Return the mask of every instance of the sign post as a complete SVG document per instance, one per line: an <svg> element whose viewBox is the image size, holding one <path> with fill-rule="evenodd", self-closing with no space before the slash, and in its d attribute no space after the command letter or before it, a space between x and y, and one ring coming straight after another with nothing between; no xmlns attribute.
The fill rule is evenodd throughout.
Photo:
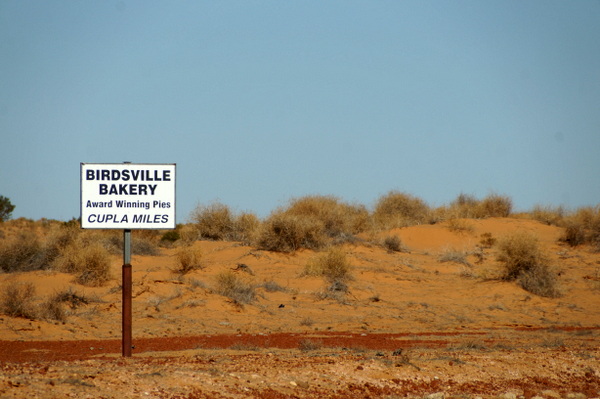
<svg viewBox="0 0 600 399"><path fill-rule="evenodd" d="M124 229L124 242L122 276L122 355L129 358L132 354L132 277L131 254L131 229L176 229L175 210L175 186L176 164L134 164L126 162L122 164L101 164L81 163L81 180L80 205L81 227L85 229Z"/></svg>

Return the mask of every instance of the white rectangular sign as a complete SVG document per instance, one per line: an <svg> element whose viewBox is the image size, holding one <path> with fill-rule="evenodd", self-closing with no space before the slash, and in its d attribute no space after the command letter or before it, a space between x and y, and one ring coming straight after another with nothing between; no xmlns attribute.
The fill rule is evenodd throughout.
<svg viewBox="0 0 600 399"><path fill-rule="evenodd" d="M103 164L81 163L81 227L91 229L172 229L176 228L175 211L175 186L176 164L134 164L130 163L116 164Z"/></svg>

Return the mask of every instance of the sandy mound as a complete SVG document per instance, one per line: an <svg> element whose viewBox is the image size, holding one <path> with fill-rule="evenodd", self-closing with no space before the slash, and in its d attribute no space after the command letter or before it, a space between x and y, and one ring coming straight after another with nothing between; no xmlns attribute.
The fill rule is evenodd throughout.
<svg viewBox="0 0 600 399"><path fill-rule="evenodd" d="M305 266L317 253L305 250L290 254L263 251L233 242L198 241L194 245L202 254L202 269L183 275L175 274L177 249L164 249L159 256L133 256L133 320L134 354L147 360L142 373L152 393L131 392L131 396L171 397L168 389L156 392L172 360L165 350L185 350L173 361L179 373L186 374L198 355L205 373L221 379L222 387L179 390L193 397L319 397L343 388L347 392L336 397L367 397L369 383L373 386L372 398L446 391L454 384L472 384L483 366L490 376L479 381L495 394L510 391L509 381L493 390L494 375L507 381L512 368L516 378L534 378L527 370L538 358L549 363L565 347L570 355L551 372L544 371L548 388L559 391L561 378L552 373L566 371L568 362L575 362L571 373L582 378L572 381L569 392L586 392L587 396L599 396L598 388L597 351L600 322L600 255L585 246L574 248L558 243L563 229L523 219L462 220L459 230L447 223L409 227L382 233L375 239L397 234L407 249L403 252L388 252L369 237L343 246L352 267L352 278L348 283L348 293L332 292L324 278L304 275ZM23 347L4 342L0 347L0 361L47 361L66 349L33 341L73 341L69 348L78 348L69 359L88 359L95 355L119 357L121 325L120 257L113 257L113 279L104 287L93 288L76 285L70 275L54 272L37 272L0 275L0 286L29 281L35 286L38 303L48 296L68 289L84 300L69 309L64 323L0 316L0 341L22 341ZM553 298L539 297L524 290L514 283L498 280L500 266L494 249L481 244L485 238L499 238L516 230L535 233L558 275L561 297ZM218 274L230 271L255 288L255 300L246 304L218 294ZM80 376L69 387L101 386L101 378ZM267 371L258 365L271 368L278 357L286 364L280 376L265 377ZM448 350L487 350L486 355L447 355ZM227 360L239 357L257 367L244 371ZM401 380L424 372L421 379L412 381L413 390L402 390ZM292 375L291 367L301 367L314 355L316 366ZM464 255L463 261L442 261L443 255L453 251ZM410 358L393 358L392 351L403 348L411 351ZM517 357L514 348L531 348L527 356ZM484 394L465 386L456 392ZM337 348L332 365L325 367L332 358L327 348ZM148 360L152 353L164 353L160 361ZM5 385L0 392L16 392L17 387ZM357 396L351 396L351 381L356 381ZM450 385L435 386L437 375ZM125 376L132 363L120 363ZM342 384L323 381L338 376ZM100 367L112 360L93 360ZM541 382L530 393L544 391ZM488 371L500 366L499 375ZM525 395L526 387L521 385L519 395ZM209 365L206 356L217 359ZM465 374L461 383L456 372ZM238 353L245 350L253 351L248 355Z"/></svg>

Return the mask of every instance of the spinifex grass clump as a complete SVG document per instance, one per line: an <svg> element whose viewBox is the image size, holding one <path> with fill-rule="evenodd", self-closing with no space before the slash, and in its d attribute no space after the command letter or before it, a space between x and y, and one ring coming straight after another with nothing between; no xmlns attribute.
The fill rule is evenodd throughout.
<svg viewBox="0 0 600 399"><path fill-rule="evenodd" d="M590 244L595 246L596 250L600 251L600 205L593 207L587 207L581 208L564 220L565 229L565 233L562 240L572 246L575 246L583 244Z"/></svg>
<svg viewBox="0 0 600 399"><path fill-rule="evenodd" d="M345 253L341 247L332 247L327 251L313 258L305 267L305 275L319 276L324 278L327 284L326 290L316 295L322 299L328 298L336 300L343 304L345 296L348 292L348 282L352 279L351 270L351 266L347 258Z"/></svg>
<svg viewBox="0 0 600 399"><path fill-rule="evenodd" d="M480 200L471 195L461 193L445 210L446 218L452 219L455 218L475 218L477 219L493 217L509 217L512 211L512 201L510 197L497 194L491 194Z"/></svg>
<svg viewBox="0 0 600 399"><path fill-rule="evenodd" d="M373 219L378 226L383 229L399 228L414 225L428 223L430 216L430 208L425 202L418 198L408 194L395 191L392 191L383 196L377 201L373 215Z"/></svg>
<svg viewBox="0 0 600 399"><path fill-rule="evenodd" d="M100 244L94 241L90 241L85 237L80 237L65 248L53 263L53 267L60 271L75 274L77 283L89 286L103 286L111 277L110 270L111 256L108 250Z"/></svg>
<svg viewBox="0 0 600 399"><path fill-rule="evenodd" d="M517 281L522 288L537 295L548 297L556 297L560 295L556 274L552 272L548 264L539 247L539 243L536 237L530 234L520 232L505 237L498 241L498 260L504 264L504 270L501 278L507 281Z"/></svg>
<svg viewBox="0 0 600 399"><path fill-rule="evenodd" d="M176 254L177 268L173 271L180 274L186 274L192 271L197 270L202 268L201 261L201 252L199 249L189 246L185 246L179 248Z"/></svg>
<svg viewBox="0 0 600 399"><path fill-rule="evenodd" d="M15 317L20 317L29 319L33 319L37 318L37 311L34 305L35 289L34 285L30 283L13 282L3 287L3 292L0 297L0 312L8 316Z"/></svg>
<svg viewBox="0 0 600 399"><path fill-rule="evenodd" d="M364 206L347 204L332 196L308 196L291 200L288 208L281 208L272 213L263 223L257 239L257 246L263 249L282 252L292 252L301 248L314 249L320 249L332 242L340 242L349 240L356 234L365 230L369 224L369 214Z"/></svg>
<svg viewBox="0 0 600 399"><path fill-rule="evenodd" d="M215 202L205 206L198 206L194 211L192 215L199 238L211 240L225 240L240 241L245 243L249 243L253 240L260 223L259 219L252 213L245 213L235 214L228 206L219 202Z"/></svg>
<svg viewBox="0 0 600 399"><path fill-rule="evenodd" d="M37 270L45 268L45 253L43 245L37 237L35 233L30 231L24 231L12 237L0 241L0 271L7 272L15 272Z"/></svg>
<svg viewBox="0 0 600 399"><path fill-rule="evenodd" d="M221 273L216 276L216 284L215 293L222 295L231 299L234 303L239 305L250 304L256 300L256 290L253 284L245 280L235 273L231 271L227 271Z"/></svg>

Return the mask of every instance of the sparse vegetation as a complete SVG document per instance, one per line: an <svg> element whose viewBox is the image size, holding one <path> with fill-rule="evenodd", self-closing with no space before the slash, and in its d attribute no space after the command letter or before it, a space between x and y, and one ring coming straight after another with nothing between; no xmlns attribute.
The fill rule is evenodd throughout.
<svg viewBox="0 0 600 399"><path fill-rule="evenodd" d="M517 281L522 288L537 295L548 297L556 297L560 295L558 287L556 274L552 272L548 264L539 247L539 243L536 237L527 233L519 232L505 237L498 242L498 260L504 264L504 270L501 278L508 281Z"/></svg>
<svg viewBox="0 0 600 399"><path fill-rule="evenodd" d="M233 232L233 219L234 217L229 207L219 202L214 202L214 203L204 206L199 205L192 214L192 219L194 220L196 228L199 234L200 238L214 240L224 240L231 236Z"/></svg>
<svg viewBox="0 0 600 399"><path fill-rule="evenodd" d="M384 238L382 245L389 253L396 252L407 252L408 250L404 245L398 235L389 235Z"/></svg>
<svg viewBox="0 0 600 399"><path fill-rule="evenodd" d="M466 251L457 250L453 248L448 248L443 252L442 252L438 258L439 262L452 262L462 264L466 266L472 266L469 261L468 263L467 256L470 254Z"/></svg>
<svg viewBox="0 0 600 399"><path fill-rule="evenodd" d="M447 222L447 226L450 231L458 233L472 233L474 230L473 226L468 222L464 219L451 219Z"/></svg>
<svg viewBox="0 0 600 399"><path fill-rule="evenodd" d="M387 194L379 198L374 209L373 218L378 227L385 229L399 228L408 226L421 224L429 222L430 212L429 206L422 200L412 195L396 191L392 191Z"/></svg>
<svg viewBox="0 0 600 399"><path fill-rule="evenodd" d="M490 194L484 198L481 202L478 207L479 210L477 218L498 217L507 217L511 215L512 209L512 200L508 196L504 196L497 194Z"/></svg>
<svg viewBox="0 0 600 399"><path fill-rule="evenodd" d="M564 222L565 226L565 233L562 240L571 246L575 246L583 244L589 244L595 247L596 251L600 251L600 205L593 207L587 207L581 208L566 218Z"/></svg>
<svg viewBox="0 0 600 399"><path fill-rule="evenodd" d="M542 223L549 225L562 226L566 213L563 207L554 207L548 206L536 205L533 209L530 214L532 219L536 220Z"/></svg>
<svg viewBox="0 0 600 399"><path fill-rule="evenodd" d="M268 292L286 292L287 290L288 289L282 286L278 283L272 280L268 280L270 281L266 281L259 286L263 288Z"/></svg>
<svg viewBox="0 0 600 399"><path fill-rule="evenodd" d="M0 241L0 269L4 272L17 272L39 270L47 267L44 248L34 231L26 230L17 233L16 235Z"/></svg>
<svg viewBox="0 0 600 399"><path fill-rule="evenodd" d="M179 248L176 254L176 262L177 266L174 272L181 274L186 274L192 271L197 270L202 268L201 261L201 253L199 249L189 246Z"/></svg>
<svg viewBox="0 0 600 399"><path fill-rule="evenodd" d="M509 217L512 211L512 201L509 197L496 194L487 195L483 200L479 200L475 197L467 194L461 193L450 205L446 210L447 218L451 219L464 218L466 219L471 218L479 219L493 217Z"/></svg>
<svg viewBox="0 0 600 399"><path fill-rule="evenodd" d="M90 286L102 286L111 278L110 271L110 266L111 260L110 253L100 244L95 244L85 245L81 241L77 241L66 248L54 262L54 266L57 270L75 274L77 283Z"/></svg>
<svg viewBox="0 0 600 399"><path fill-rule="evenodd" d="M215 202L205 206L199 205L192 214L192 218L199 236L201 239L216 240L224 240L241 241L245 243L250 243L254 238L260 223L259 219L253 214L249 213L234 214L228 206L219 202Z"/></svg>
<svg viewBox="0 0 600 399"><path fill-rule="evenodd" d="M493 247L496 243L497 242L496 238L493 237L492 233L486 232L481 234L479 244L482 248L489 248Z"/></svg>
<svg viewBox="0 0 600 399"><path fill-rule="evenodd" d="M332 196L309 196L291 200L288 208L281 208L272 213L262 225L256 240L258 246L264 249L282 252L292 252L301 248L314 249L321 249L329 243L340 243L346 241L351 241L355 234L362 232L369 226L369 214L364 206L347 204Z"/></svg>
<svg viewBox="0 0 600 399"><path fill-rule="evenodd" d="M293 252L302 248L311 249L319 249L325 246L327 241L324 231L324 227L322 222L313 218L308 218L282 212L273 213L262 225L260 233L257 240L257 246L261 249L280 252Z"/></svg>
<svg viewBox="0 0 600 399"><path fill-rule="evenodd" d="M321 276L331 283L345 283L351 279L351 266L342 247L332 247L327 251L313 258L305 267L305 275Z"/></svg>
<svg viewBox="0 0 600 399"><path fill-rule="evenodd" d="M16 282L12 281L3 287L3 292L0 298L0 311L7 316L24 318L29 319L37 319L37 313L34 302L35 292L35 287L32 283Z"/></svg>
<svg viewBox="0 0 600 399"><path fill-rule="evenodd" d="M321 349L323 347L323 343L322 342L318 340L307 339L303 339L299 341L298 348L300 351L305 352L317 350Z"/></svg>
<svg viewBox="0 0 600 399"><path fill-rule="evenodd" d="M256 290L254 285L240 277L235 273L231 271L227 271L221 273L216 276L216 284L215 293L227 297L233 301L234 303L239 305L250 304L256 300Z"/></svg>

